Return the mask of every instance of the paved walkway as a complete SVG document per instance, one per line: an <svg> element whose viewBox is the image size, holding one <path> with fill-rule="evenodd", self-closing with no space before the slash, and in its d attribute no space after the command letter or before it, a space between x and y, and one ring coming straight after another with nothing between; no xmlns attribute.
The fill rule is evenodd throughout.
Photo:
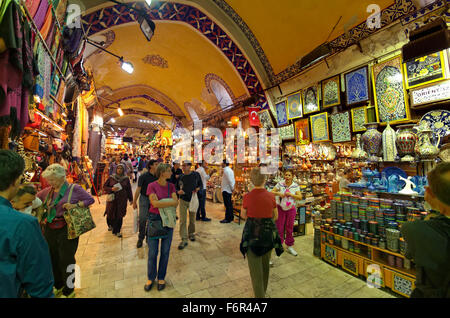
<svg viewBox="0 0 450 318"><path fill-rule="evenodd" d="M104 213L106 196L102 196L100 206L97 202L91 209L97 228L81 237L76 259L81 269L81 288L76 290L76 297L91 298L145 298L178 298L182 297L201 298L251 298L253 294L247 262L240 253L239 246L244 223L219 224L224 215L224 206L207 202L207 215L212 218L211 222L197 222L197 240L191 243L182 251L177 249L180 239L178 225L174 235L166 280L168 285L161 293L154 288L147 294L143 288L147 280L147 257L148 249L145 243L143 248L136 249L137 235L133 231L133 211L131 205L124 220L122 240L113 235L107 229ZM313 235L296 238L295 248L299 254L296 258L286 252L275 260L275 266L271 268L268 292L268 296L274 298L334 298L339 297L380 298L395 297L384 291L368 288L365 282L329 265L313 256Z"/></svg>

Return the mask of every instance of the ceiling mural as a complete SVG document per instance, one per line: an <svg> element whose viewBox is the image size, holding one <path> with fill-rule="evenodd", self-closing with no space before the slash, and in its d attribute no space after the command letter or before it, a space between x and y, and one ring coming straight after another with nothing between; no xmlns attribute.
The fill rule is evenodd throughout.
<svg viewBox="0 0 450 318"><path fill-rule="evenodd" d="M147 56L143 58L143 62L157 67L164 68L169 68L168 61L161 56L159 55L151 54L153 55L147 55Z"/></svg>

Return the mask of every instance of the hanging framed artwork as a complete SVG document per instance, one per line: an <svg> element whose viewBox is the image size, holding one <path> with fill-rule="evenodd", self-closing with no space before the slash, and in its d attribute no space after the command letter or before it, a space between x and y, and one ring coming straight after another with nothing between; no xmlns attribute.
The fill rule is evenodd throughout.
<svg viewBox="0 0 450 318"><path fill-rule="evenodd" d="M323 108L326 108L336 106L341 104L341 85L340 76L338 75L333 77L326 80L322 81L322 100L323 100L322 104Z"/></svg>
<svg viewBox="0 0 450 318"><path fill-rule="evenodd" d="M302 94L303 98L303 113L304 115L316 112L320 110L319 97L319 85L315 85L303 90Z"/></svg>
<svg viewBox="0 0 450 318"><path fill-rule="evenodd" d="M295 119L303 117L302 95L302 93L300 90L299 92L292 94L287 97L288 121L289 120Z"/></svg>
<svg viewBox="0 0 450 318"><path fill-rule="evenodd" d="M285 101L284 101L277 104L276 105L276 110L278 126L283 126L288 124L288 120L287 116L286 107L287 102Z"/></svg>
<svg viewBox="0 0 450 318"><path fill-rule="evenodd" d="M319 114L310 117L311 127L312 142L321 142L328 141L330 140L329 135L328 119L328 115L327 111Z"/></svg>
<svg viewBox="0 0 450 318"><path fill-rule="evenodd" d="M408 89L436 82L442 80L446 78L445 65L446 65L444 56L443 51L424 56L405 63L403 65L404 72L406 80L406 88Z"/></svg>
<svg viewBox="0 0 450 318"><path fill-rule="evenodd" d="M369 80L368 65L358 69L345 74L344 73L346 96L346 104L349 106L366 102L370 101L369 88Z"/></svg>
<svg viewBox="0 0 450 318"><path fill-rule="evenodd" d="M330 117L332 136L332 143L346 142L351 141L352 137L351 133L350 120L350 113L348 110L347 112L332 114Z"/></svg>
<svg viewBox="0 0 450 318"><path fill-rule="evenodd" d="M261 123L261 127L264 128L268 129L275 128L273 121L268 109L266 109L259 112L258 113L259 118Z"/></svg>
<svg viewBox="0 0 450 318"><path fill-rule="evenodd" d="M281 140L290 140L295 138L294 125L292 124L290 125L284 126L279 128L279 133Z"/></svg>
<svg viewBox="0 0 450 318"><path fill-rule="evenodd" d="M298 145L306 145L310 143L309 118L304 118L306 119L300 119L294 122L294 127L296 143Z"/></svg>
<svg viewBox="0 0 450 318"><path fill-rule="evenodd" d="M352 108L351 110L352 124L352 128L353 132L357 132L366 131L365 124L368 123L367 108L367 106L361 106L363 107Z"/></svg>
<svg viewBox="0 0 450 318"><path fill-rule="evenodd" d="M390 122L391 124L409 120L410 116L408 104L408 100L402 70L402 64L401 55L397 56L372 66L372 76L375 99L377 121L381 123Z"/></svg>

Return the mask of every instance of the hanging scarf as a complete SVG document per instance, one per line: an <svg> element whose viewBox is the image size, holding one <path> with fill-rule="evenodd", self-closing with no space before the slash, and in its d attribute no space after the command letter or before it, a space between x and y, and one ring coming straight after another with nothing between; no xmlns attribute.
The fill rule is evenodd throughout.
<svg viewBox="0 0 450 318"><path fill-rule="evenodd" d="M66 182L65 181L61 188L56 199L55 200L49 207L50 208L50 212L47 218L47 222L51 224L56 215L56 207L57 205L61 200L64 196L68 187L68 183ZM51 197L53 196L52 194Z"/></svg>

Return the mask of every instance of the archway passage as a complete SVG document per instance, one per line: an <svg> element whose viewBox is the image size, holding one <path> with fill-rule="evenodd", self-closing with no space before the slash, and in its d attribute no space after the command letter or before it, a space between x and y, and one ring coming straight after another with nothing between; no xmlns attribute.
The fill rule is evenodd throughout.
<svg viewBox="0 0 450 318"><path fill-rule="evenodd" d="M261 84L253 68L241 50L233 40L213 21L205 14L198 9L189 5L160 1L152 5L151 9L146 9L150 18L156 21L170 21L186 23L198 31L220 50L234 67L250 94L258 94L260 97L257 105L262 108L268 108L268 103L262 89ZM90 36L116 26L123 25L129 23L136 22L136 18L135 14L122 5L114 5L99 9L86 15L82 18L87 34ZM138 2L129 3L137 7L144 8L143 4Z"/></svg>

